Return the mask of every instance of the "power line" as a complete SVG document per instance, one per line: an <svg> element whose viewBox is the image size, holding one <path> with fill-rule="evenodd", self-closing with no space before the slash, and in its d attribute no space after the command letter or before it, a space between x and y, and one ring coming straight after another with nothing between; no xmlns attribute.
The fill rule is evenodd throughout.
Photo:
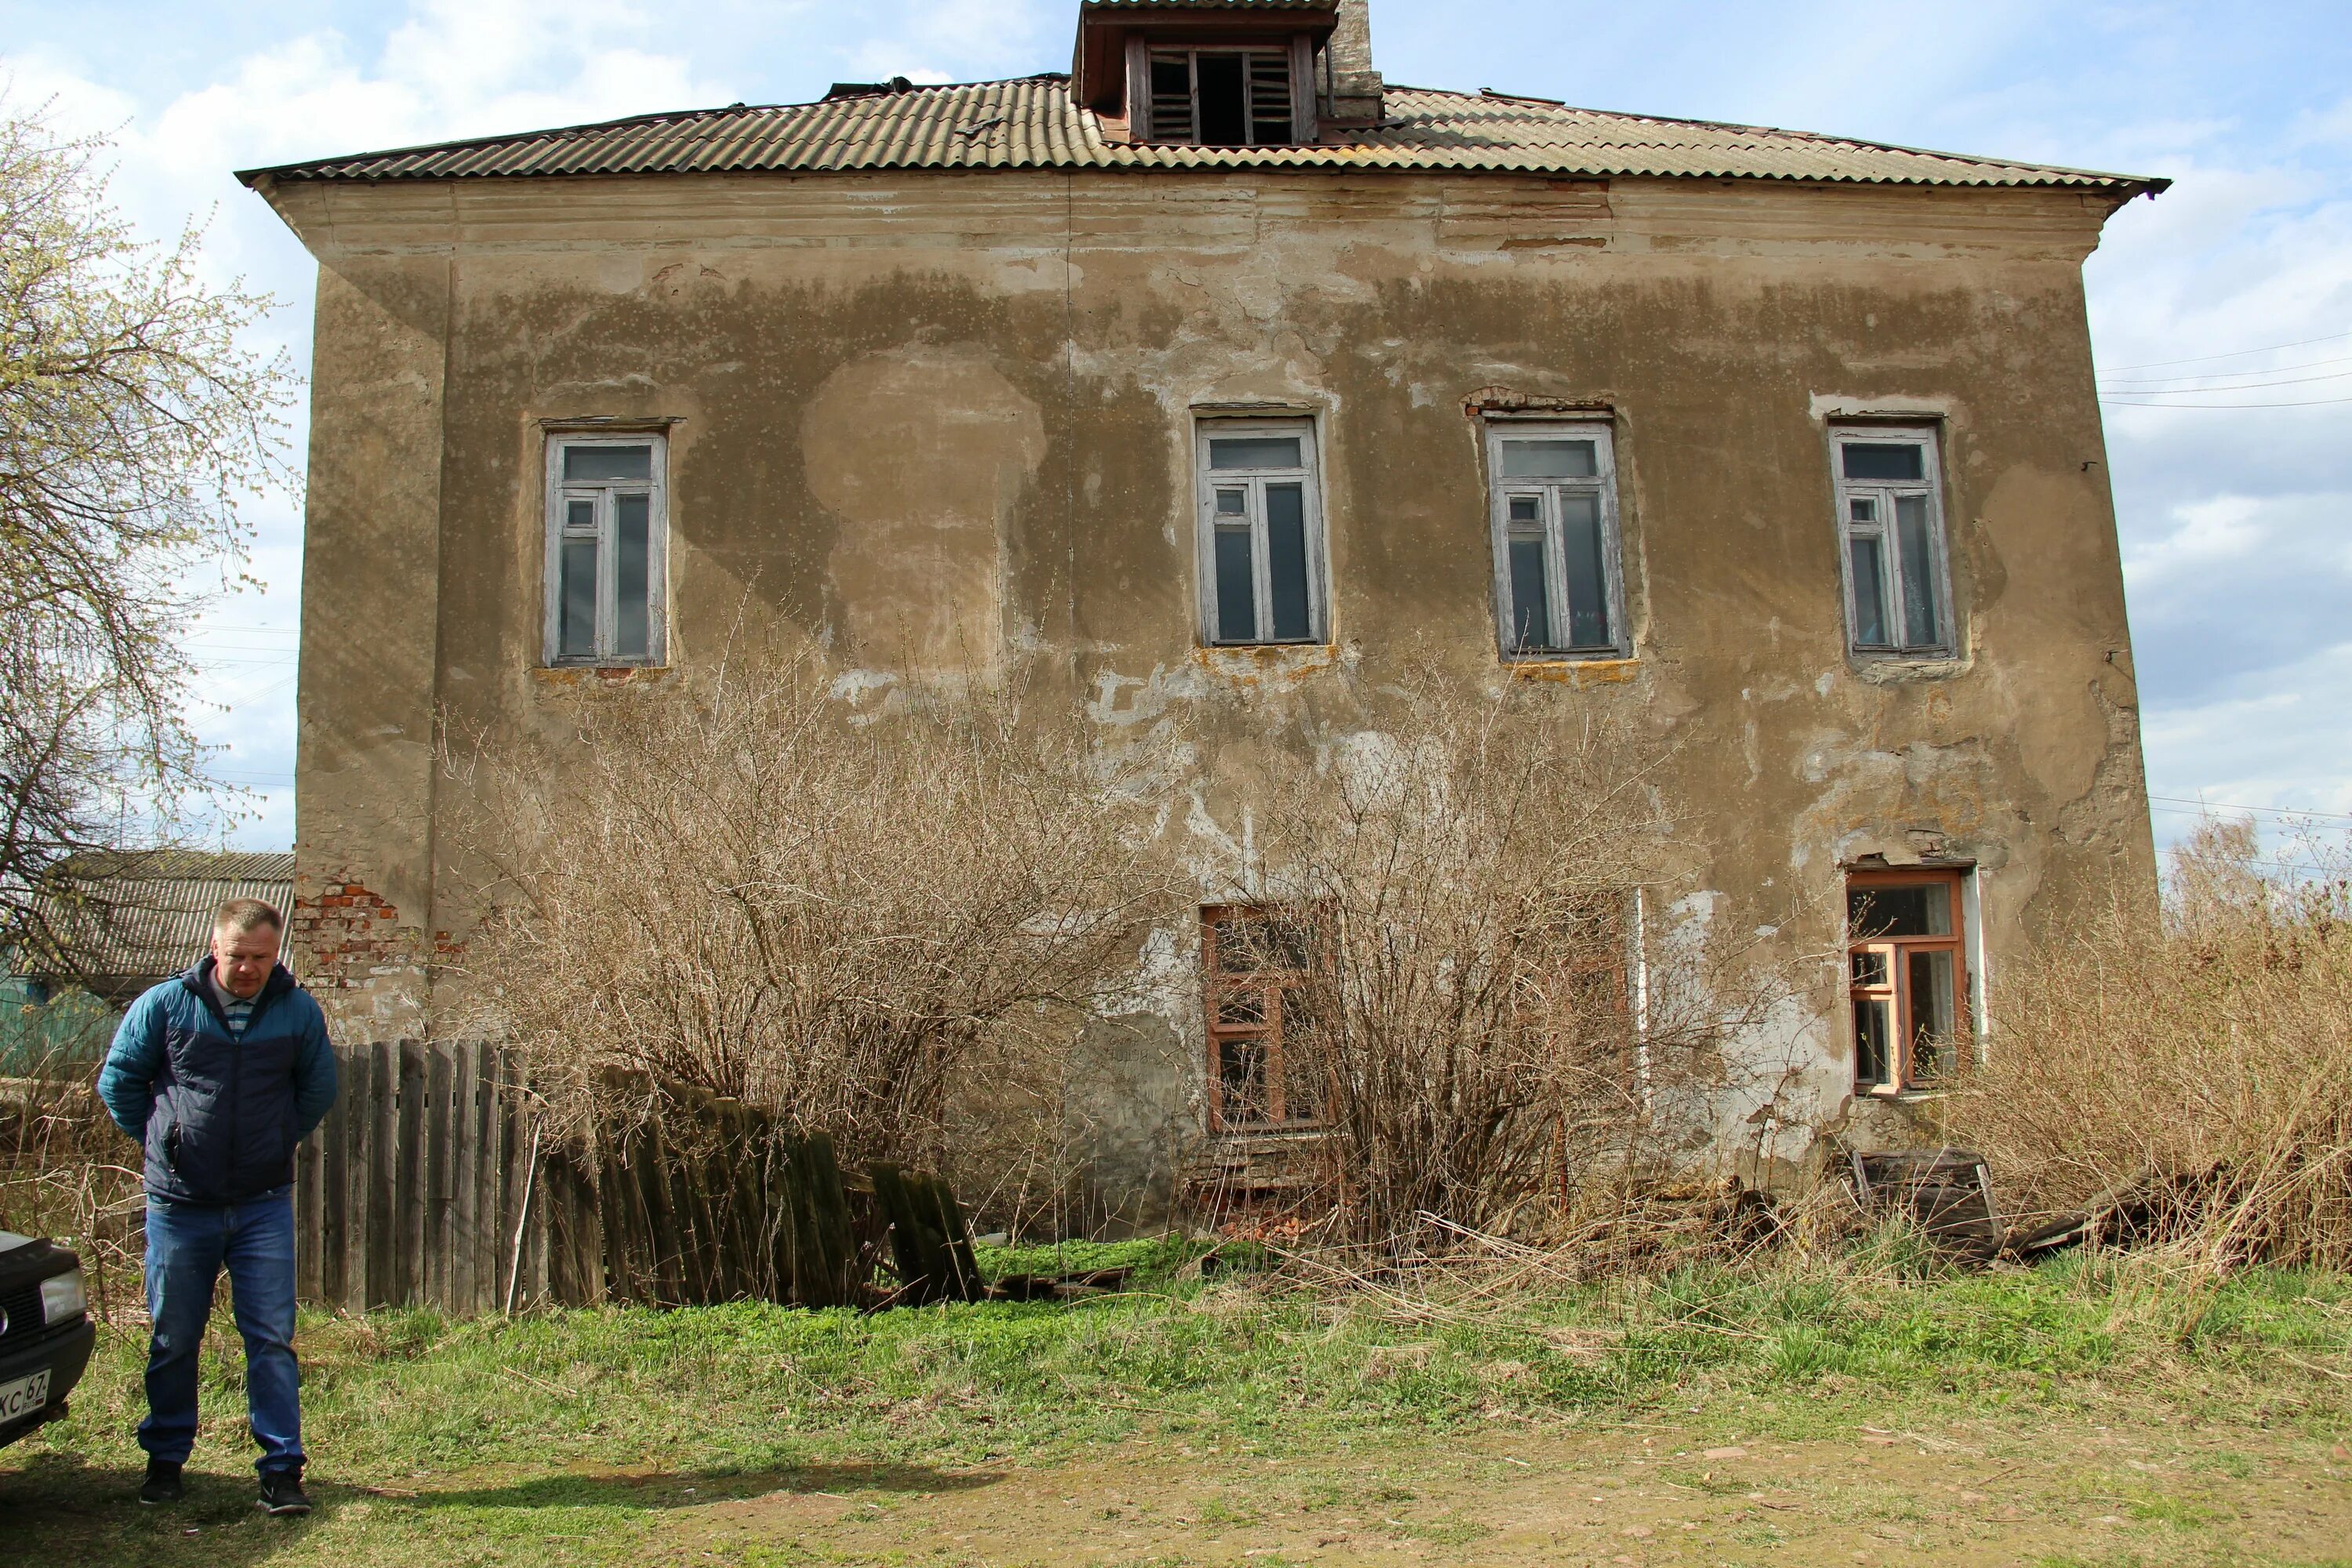
<svg viewBox="0 0 2352 1568"><path fill-rule="evenodd" d="M2099 401L2108 405L2186 410L2210 409L2216 410L2298 408L2352 403L2352 397L2327 398L2313 400L2260 403L2218 404L2179 404L2154 402L2139 402L2123 398L2101 397Z"/></svg>
<svg viewBox="0 0 2352 1568"><path fill-rule="evenodd" d="M2149 795L2150 803L2207 811L2230 811L2292 817L2322 818L2352 822L2352 814L2323 811L2247 805L2184 797L2168 797Z"/></svg>
<svg viewBox="0 0 2352 1568"><path fill-rule="evenodd" d="M2352 356L2339 356L2291 365L2265 367L2260 370L2239 372L2201 373L2171 377L2123 377L2116 374L2109 374L2099 377L2103 384L2114 385L2146 384L2162 384L2187 382L2240 381L2249 377L2282 375L2297 371L2325 368L2331 365L2352 364Z"/></svg>
<svg viewBox="0 0 2352 1568"><path fill-rule="evenodd" d="M2184 363L2204 363L2283 351L2288 349L2352 339L2352 331L2266 347L2162 362L2150 362L2110 368L2113 373L2168 367Z"/></svg>
<svg viewBox="0 0 2352 1568"><path fill-rule="evenodd" d="M2107 390L2123 392L2135 395L2166 395L2234 393L2352 378L2352 372L2333 372L2323 375L2305 377L2280 376L2260 381L2238 381L2223 385L2185 385L2177 381L2113 382L2100 384ZM2287 367L2296 369L2312 367Z"/></svg>
<svg viewBox="0 0 2352 1568"><path fill-rule="evenodd" d="M2219 394L2232 394L2285 386L2352 379L2352 372L2339 372L2319 376L2284 378L2224 386L2195 387L2167 387L2162 384L2145 384L2136 386L2129 384L2110 384L2108 390L2122 391L2136 396L2202 395Z"/></svg>

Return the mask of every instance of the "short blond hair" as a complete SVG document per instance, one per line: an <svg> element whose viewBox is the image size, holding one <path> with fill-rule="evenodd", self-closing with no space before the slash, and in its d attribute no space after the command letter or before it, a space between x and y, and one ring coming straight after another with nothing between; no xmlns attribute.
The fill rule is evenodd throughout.
<svg viewBox="0 0 2352 1568"><path fill-rule="evenodd" d="M249 933L266 925L283 935L284 919L274 906L262 900L249 898L238 898L227 900L219 905L215 912L214 930L237 935Z"/></svg>

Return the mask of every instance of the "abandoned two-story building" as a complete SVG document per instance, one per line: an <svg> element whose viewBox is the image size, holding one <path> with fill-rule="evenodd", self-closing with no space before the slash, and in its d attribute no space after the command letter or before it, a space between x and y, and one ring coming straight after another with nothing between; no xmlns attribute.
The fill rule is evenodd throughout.
<svg viewBox="0 0 2352 1568"><path fill-rule="evenodd" d="M583 675L656 684L716 652L744 596L882 677L1019 674L1111 727L1175 706L1234 725L1318 682L1433 650L1463 681L1541 680L1560 705L1633 705L1677 736L1667 784L1698 842L1714 918L1743 931L1786 920L1793 889L1813 894L1819 929L1778 931L1790 951L1835 951L1837 912L1874 899L1869 939L1822 980L1794 1030L1801 1122L1819 1128L1918 1090L1927 1045L1982 1031L1987 973L2085 901L2146 894L2155 881L2131 654L2080 272L2110 213L2164 182L1759 129L1583 110L1543 99L1389 86L1373 66L1366 0L1081 0L1071 72L960 86L840 85L818 104L701 110L247 172L320 263L304 584L295 937L305 974L346 1034L429 1030L444 952L469 919L435 831L456 787L433 763L436 713L477 730L533 727ZM1234 1086L1276 1041L1210 1028L1196 993L1114 1075L1134 1105L1105 1179L1152 1184L1167 1142L1263 1132Z"/></svg>

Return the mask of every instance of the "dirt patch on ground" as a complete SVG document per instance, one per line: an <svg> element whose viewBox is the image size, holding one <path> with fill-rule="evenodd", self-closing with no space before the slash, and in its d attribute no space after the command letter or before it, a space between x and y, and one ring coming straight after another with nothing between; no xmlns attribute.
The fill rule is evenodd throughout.
<svg viewBox="0 0 2352 1568"><path fill-rule="evenodd" d="M347 1565L397 1563L701 1565L925 1564L961 1568L1097 1563L1153 1568L1300 1564L1664 1565L2023 1563L2056 1568L2231 1564L2352 1564L2352 1455L2340 1436L2259 1427L2019 1415L1934 1426L1821 1420L1799 1439L1744 1431L1714 1411L1685 1426L1668 1422L1505 1426L1452 1442L1364 1433L1314 1449L1270 1445L1263 1451L1171 1433L1107 1447L1066 1463L937 1464L840 1461L767 1472L672 1470L655 1454L630 1467L513 1468L372 1478L316 1474L320 1512L299 1526L252 1513L249 1473L192 1472L190 1501L178 1510L139 1509L135 1467L93 1471L55 1456L0 1479L0 1520L29 1562Z"/></svg>
<svg viewBox="0 0 2352 1568"><path fill-rule="evenodd" d="M1544 1428L1451 1447L1366 1446L1312 1458L1230 1455L1136 1442L1083 1463L961 1473L954 1491L866 1493L788 1488L668 1511L662 1534L683 1560L748 1555L853 1563L921 1560L974 1564L1460 1563L1636 1564L1762 1563L2268 1562L2306 1563L2352 1561L2352 1458L2342 1446L2255 1433L2163 1432L2092 1427L2044 1432L1856 1430L1844 1436L1790 1442L1655 1429L1580 1432Z"/></svg>

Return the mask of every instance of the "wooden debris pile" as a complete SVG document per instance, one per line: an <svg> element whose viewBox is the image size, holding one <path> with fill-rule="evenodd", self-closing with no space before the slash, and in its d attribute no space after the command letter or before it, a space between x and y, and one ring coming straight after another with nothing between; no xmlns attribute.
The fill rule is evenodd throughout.
<svg viewBox="0 0 2352 1568"><path fill-rule="evenodd" d="M2191 1236L2206 1227L2215 1215L2240 1205L2245 1197L2244 1185L2226 1164L2216 1163L2196 1170L2163 1169L2151 1163L2090 1197L2078 1208L2011 1234L2008 1248L2011 1255L2028 1261L2070 1247L2091 1243L2106 1248L2158 1246ZM2256 1237L2247 1237L2239 1250L2249 1255L2259 1250Z"/></svg>
<svg viewBox="0 0 2352 1568"><path fill-rule="evenodd" d="M1864 1212L1874 1215L1907 1215L1936 1251L1953 1262L1982 1268L2001 1255L2008 1237L1995 1206L1989 1167L1980 1154L1948 1148L1930 1151L1853 1152L1848 1154L1848 1174Z"/></svg>
<svg viewBox="0 0 2352 1568"><path fill-rule="evenodd" d="M1738 1259L1769 1247L1780 1238L1783 1222L1773 1195L1728 1175L1718 1182L1652 1184L1612 1195L1606 1208L1586 1215L1572 1229L1566 1247L1579 1259L1580 1271L1593 1274L1653 1269L1712 1259Z"/></svg>
<svg viewBox="0 0 2352 1568"><path fill-rule="evenodd" d="M2159 1246L2197 1235L2246 1199L2245 1184L2221 1163L2194 1170L2168 1170L2149 1163L2063 1214L2027 1223L2004 1222L1995 1200L1989 1163L1975 1152L1948 1149L1848 1153L1847 1175L1865 1214L1907 1214L1940 1256L1968 1267L1985 1267L1999 1259L2031 1262L2069 1247L2089 1244L2114 1249ZM2260 1253L2261 1236L2242 1237L2232 1250L2243 1259Z"/></svg>

